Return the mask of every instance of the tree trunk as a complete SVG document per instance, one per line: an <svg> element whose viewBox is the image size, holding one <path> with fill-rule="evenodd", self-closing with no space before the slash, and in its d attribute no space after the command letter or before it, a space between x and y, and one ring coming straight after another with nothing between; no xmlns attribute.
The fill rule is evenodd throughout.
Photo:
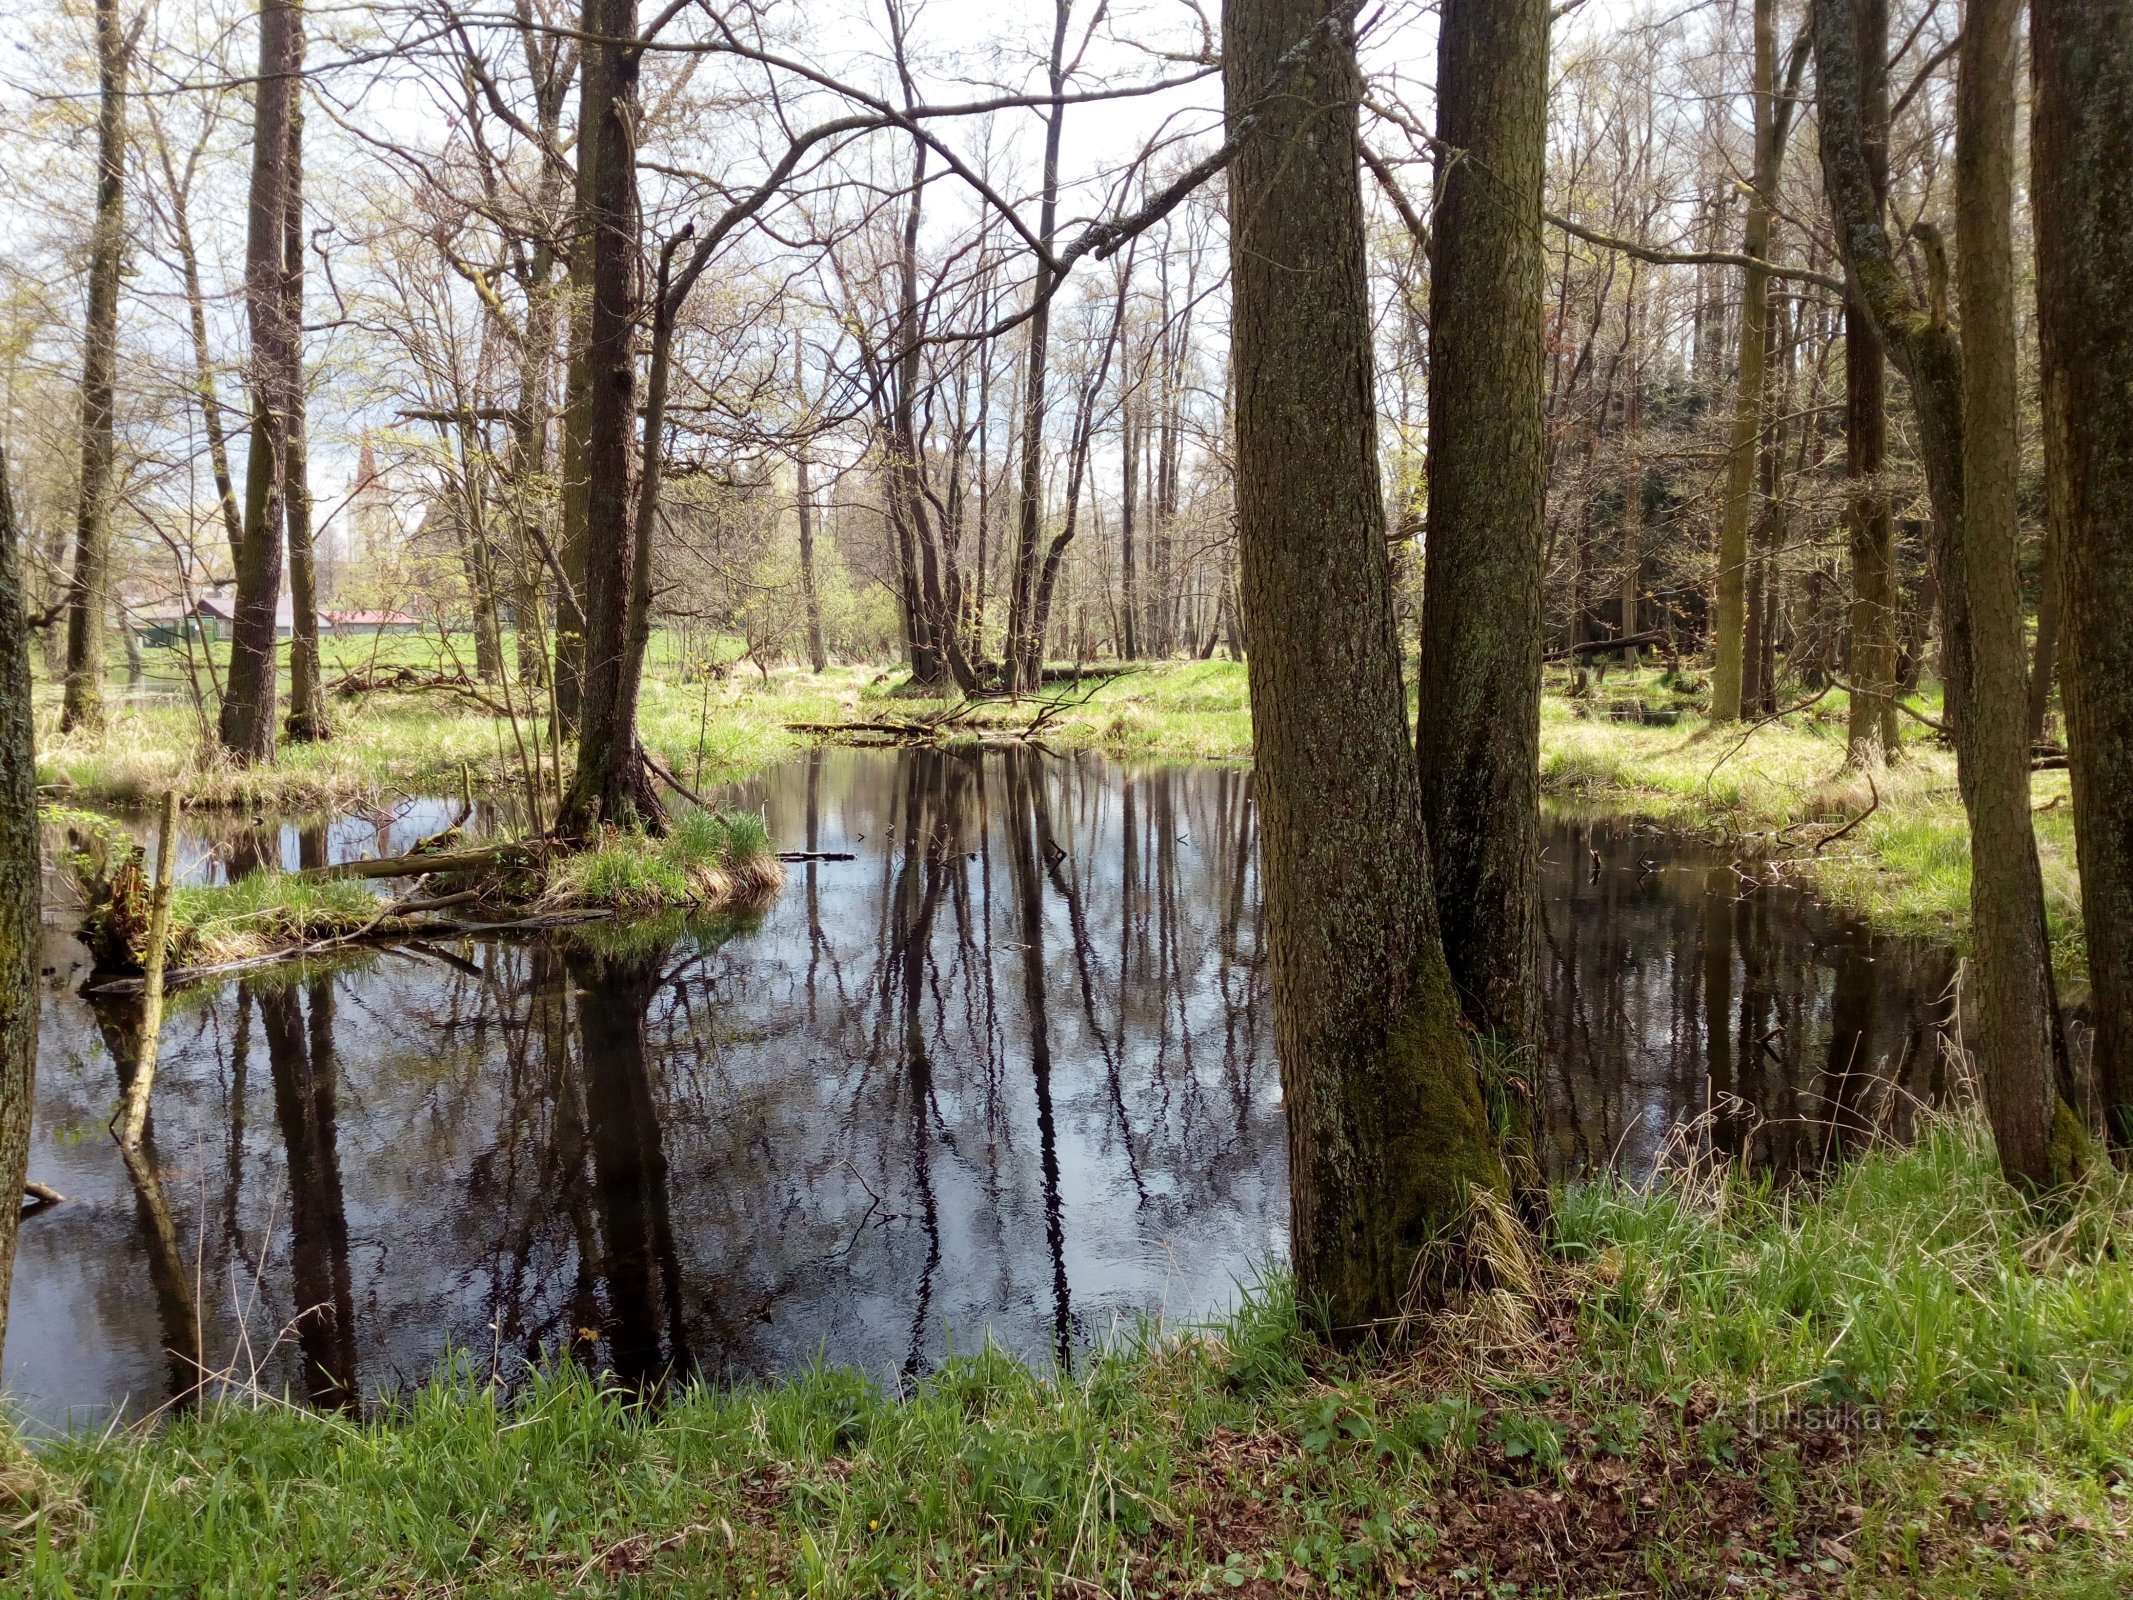
<svg viewBox="0 0 2133 1600"><path fill-rule="evenodd" d="M464 417L457 423L457 446L461 512L457 518L464 574L468 587L475 644L476 674L484 682L498 682L504 677L499 600L494 551L488 537L489 513L484 483L483 447L473 420Z"/></svg>
<svg viewBox="0 0 2133 1600"><path fill-rule="evenodd" d="M1043 505L1043 458L1052 275L1040 261L1031 286L1037 309L1031 317L1023 400L1019 503L1005 657L1008 689L1028 693L1039 685L1044 643L1041 632L1033 634ZM1064 110L1065 55L1071 0L1055 0L1054 34L1047 71L1052 102L1047 116L1037 237L1047 251L1051 250L1055 234Z"/></svg>
<svg viewBox="0 0 2133 1600"><path fill-rule="evenodd" d="M1819 81L1824 179L1851 293L1872 316L1886 348L1908 378L1919 425L1919 447L1942 536L1948 704L1955 723L1959 780L1971 828L1978 1050L2003 1168L2018 1184L2045 1185L2067 1178L2079 1160L2079 1122L2055 1094L2051 985L2040 878L2028 810L2019 625L2015 604L2011 512L1999 503L2012 494L2012 307L2007 247L2011 185L2011 63L2014 0L1980 0L1966 16L1959 107L1958 183L1967 286L1987 371L1966 376L1963 347L1945 318L1918 304L1890 249L1868 155L1859 48L1846 0L1815 0L1812 26ZM1982 537L1973 543L1965 528L1966 488L1984 493ZM1965 443L1970 412L1991 436L1976 448ZM2010 642L2005 621L2018 620Z"/></svg>
<svg viewBox="0 0 2133 1600"><path fill-rule="evenodd" d="M32 1125L39 1002L37 980L41 930L40 834L37 813L33 700L25 602L25 545L15 520L5 457L0 454L0 1202L0 1351L4 1351L9 1294Z"/></svg>
<svg viewBox="0 0 2133 1600"><path fill-rule="evenodd" d="M1957 113L1956 180L1959 284L1963 319L1963 501L1950 563L1951 588L1962 595L1961 626L1950 629L1951 654L1967 658L1956 727L1960 782L1970 820L1975 995L1984 1082L2004 1168L2029 1186L2044 1187L2072 1177L2077 1125L2061 1130L2054 1058L2056 1009L2030 798L2024 635L2017 557L2018 391L2012 230L2014 171L2016 38L2022 0L1968 0L1962 25Z"/></svg>
<svg viewBox="0 0 2133 1600"><path fill-rule="evenodd" d="M1714 721L1738 720L1742 712L1747 608L1748 539L1753 510L1757 448L1761 432L1767 353L1768 275L1760 267L1745 269L1736 390L1718 554L1711 716ZM1777 151L1774 140L1776 67L1775 0L1754 0L1754 174L1748 204L1742 252L1754 260L1767 259Z"/></svg>
<svg viewBox="0 0 2133 1600"><path fill-rule="evenodd" d="M1474 1188L1506 1188L1437 929L1417 766L1407 739L1378 469L1355 110L1361 90L1352 29L1313 0L1228 0L1223 12L1225 99L1234 123L1289 48L1321 29L1283 99L1269 106L1231 171L1237 503L1252 710L1274 1016L1289 1138L1292 1259L1302 1294L1323 1305L1335 1331L1349 1339L1403 1310L1413 1289L1429 1290L1422 1253L1465 1221Z"/></svg>
<svg viewBox="0 0 2133 1600"><path fill-rule="evenodd" d="M796 497L800 567L810 665L815 674L826 672L827 662L814 542L814 512L809 453L805 441L795 455ZM795 381L805 427L804 340L795 338Z"/></svg>
<svg viewBox="0 0 2133 1600"><path fill-rule="evenodd" d="M633 339L641 298L639 261L641 224L634 170L634 137L640 53L631 45L637 25L635 0L585 0L583 87L580 157L580 239L590 258L584 365L586 388L584 441L585 571L581 591L586 622L576 768L559 824L563 833L582 838L603 822L622 825L659 816L633 727L634 686L630 669L632 596L640 585L634 562L631 446L636 394Z"/></svg>
<svg viewBox="0 0 2133 1600"><path fill-rule="evenodd" d="M597 140L610 119L599 111L602 101L588 50L579 70L580 111L577 135L577 170L568 265L567 297L570 311L560 450L560 575L554 648L555 700L558 718L572 732L579 726L584 685L587 640L591 625L588 585L588 514L591 485L587 458L594 392L591 356L596 206L589 186L597 169ZM583 0L589 10L596 1Z"/></svg>
<svg viewBox="0 0 2133 1600"><path fill-rule="evenodd" d="M1444 166L1431 280L1430 512L1426 546L1418 730L1423 803L1446 955L1467 1018L1528 1070L1536 1037L1535 964L1539 940L1539 714L1545 525L1541 231L1549 14L1547 0L1447 0L1439 31L1439 137L1455 155Z"/></svg>
<svg viewBox="0 0 2133 1600"><path fill-rule="evenodd" d="M218 731L223 747L241 763L270 759L274 749L278 679L276 615L282 582L288 436L295 403L296 332L289 324L284 241L289 206L291 130L301 57L301 13L296 0L260 0L260 63L254 107L253 154L248 206L245 294L251 343L252 416L243 543L237 568L229 666Z"/></svg>
<svg viewBox="0 0 2133 1600"><path fill-rule="evenodd" d="M1135 540L1136 501L1140 468L1139 459L1140 430L1128 394L1121 399L1122 484L1121 505L1121 595L1122 657L1129 661L1140 659L1139 594ZM1122 385L1127 381L1122 368Z"/></svg>
<svg viewBox="0 0 2133 1600"><path fill-rule="evenodd" d="M302 366L302 328L305 275L304 199L302 146L303 116L300 86L292 90L289 124L288 175L284 237L285 285L291 353L290 407L285 444L285 522L292 615L290 662L291 692L286 731L291 741L314 742L331 736L324 701L318 630L318 593L314 548L314 503L309 484L306 397ZM303 41L300 35L295 45L299 69L302 62Z"/></svg>
<svg viewBox="0 0 2133 1600"><path fill-rule="evenodd" d="M2033 746L2044 741L2056 673L2059 626L2062 604L2060 542L2048 520L2042 543L2037 627L2029 673L2027 717L2028 738Z"/></svg>
<svg viewBox="0 0 2133 1600"><path fill-rule="evenodd" d="M81 397L80 469L73 570L67 605L66 677L61 718L62 730L101 728L106 616L109 606L110 520L115 488L115 376L118 298L125 245L126 94L132 39L122 26L118 0L96 0L95 15L100 84L96 209L92 227Z"/></svg>
<svg viewBox="0 0 2133 1600"><path fill-rule="evenodd" d="M1894 699L1897 665L1897 563L1894 524L1883 474L1887 439L1885 349L1872 312L1852 295L1845 306L1845 385L1847 518L1853 586L1850 614L1850 695L1847 763L1876 770L1895 754L1899 743ZM1856 0L1840 25L1850 27L1860 81L1864 155L1877 219L1886 206L1888 179L1887 0Z"/></svg>
<svg viewBox="0 0 2133 1600"><path fill-rule="evenodd" d="M2133 1147L2133 623L2133 256L2126 247L2133 230L2133 15L2120 0L2033 0L2033 181L2046 426L2045 447L2053 533L2062 564L2062 675L2094 1020L2093 1073L2111 1137L2120 1148Z"/></svg>
<svg viewBox="0 0 2133 1600"><path fill-rule="evenodd" d="M217 396L214 364L206 325L204 295L197 251L189 221L191 177L200 152L198 148L182 182L170 154L159 117L150 117L170 200L173 240L178 253L185 290L196 383L210 463L234 573L242 544L242 518L229 463L222 407Z"/></svg>

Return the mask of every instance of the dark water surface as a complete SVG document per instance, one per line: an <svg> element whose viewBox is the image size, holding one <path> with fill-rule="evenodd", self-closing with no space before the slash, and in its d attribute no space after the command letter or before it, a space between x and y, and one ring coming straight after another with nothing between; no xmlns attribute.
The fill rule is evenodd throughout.
<svg viewBox="0 0 2133 1600"><path fill-rule="evenodd" d="M22 1413L55 1426L186 1401L201 1370L338 1405L422 1380L453 1350L483 1373L568 1348L631 1379L692 1367L721 1377L773 1374L820 1356L893 1377L990 1337L1033 1361L1071 1353L1148 1313L1183 1319L1219 1309L1286 1244L1286 1148L1272 1048L1250 777L1242 768L1121 768L1098 758L821 750L728 796L763 813L780 848L854 852L857 860L793 866L785 894L761 916L389 950L185 993L166 1023L147 1162L130 1172L104 1128L136 1046L137 1002L80 997L80 946L50 930L32 1175L72 1197L24 1223L4 1382ZM1935 1089L1946 953L1866 934L1792 890L1746 881L1702 850L1618 824L1556 822L1548 832L1547 1059L1538 1074L1558 1173L1609 1163L1644 1172L1682 1121L1708 1113L1698 1139L1780 1166L1800 1166ZM437 801L398 817L381 847L375 816L310 827L234 819L182 843L195 876L400 847L452 819L457 805Z"/></svg>

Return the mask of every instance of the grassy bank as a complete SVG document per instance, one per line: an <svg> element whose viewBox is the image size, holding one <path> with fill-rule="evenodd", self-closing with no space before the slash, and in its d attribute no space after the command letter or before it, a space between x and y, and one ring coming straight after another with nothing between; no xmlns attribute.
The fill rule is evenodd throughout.
<svg viewBox="0 0 2133 1600"><path fill-rule="evenodd" d="M1707 727L1686 698L1651 672L1613 673L1587 697L1571 698L1567 676L1552 676L1542 716L1543 791L1556 805L1643 817L1776 863L1832 900L1889 930L1960 935L1968 917L1968 838L1950 753L1909 722L1902 758L1874 785L1843 771L1845 696L1834 692L1803 714L1751 730ZM380 692L335 702L336 736L326 744L284 747L273 767L243 770L204 757L197 715L179 701L119 703L102 739L58 735L55 691L45 690L39 730L39 777L54 798L140 804L175 782L197 803L300 807L372 803L396 794L457 791L463 767L484 781L516 785L523 764L510 722L450 694ZM907 697L900 672L839 666L824 674L737 668L718 682L683 681L681 666L655 654L642 701L641 730L648 748L694 787L742 777L809 744L789 723L834 724L945 711L952 702ZM1236 662L1154 664L1108 680L1048 687L1047 745L1146 760L1248 760L1251 748L1246 672ZM2036 775L2037 828L2050 916L2064 971L2080 973L2079 905L2065 773ZM1032 707L1001 702L984 705L964 731L1026 724ZM1615 720L1611 713L1642 708L1674 720L1667 725Z"/></svg>
<svg viewBox="0 0 2133 1600"><path fill-rule="evenodd" d="M587 848L565 850L536 840L476 849L493 859L466 863L451 849L437 851L429 874L396 880L425 886L416 895L393 895L371 879L271 870L248 873L226 883L179 885L172 891L167 958L174 967L215 966L325 943L448 932L469 920L484 923L559 912L702 912L763 905L783 886L784 871L759 814L683 806L660 835L607 830ZM149 942L149 885L142 851L124 829L93 813L61 808L43 813L54 851L70 862L87 911L83 934L105 971L139 970Z"/></svg>
<svg viewBox="0 0 2133 1600"><path fill-rule="evenodd" d="M29 1504L5 1521L9 1592L53 1596L119 1593L426 1595L1440 1594L2118 1596L2133 1582L2133 1271L2108 1248L2133 1196L2091 1192L2068 1217L2033 1220L2000 1184L1979 1134L1947 1124L1910 1151L1872 1154L1816 1192L1778 1193L1739 1178L1650 1193L1600 1186L1566 1195L1536 1296L1477 1304L1393 1360L1336 1358L1308 1338L1278 1281L1217 1328L1140 1341L1049 1379L989 1351L957 1361L901 1396L849 1373L814 1370L777 1387L686 1391L644 1406L576 1371L550 1371L509 1398L467 1373L359 1421L260 1402L138 1430L44 1444L10 1482Z"/></svg>

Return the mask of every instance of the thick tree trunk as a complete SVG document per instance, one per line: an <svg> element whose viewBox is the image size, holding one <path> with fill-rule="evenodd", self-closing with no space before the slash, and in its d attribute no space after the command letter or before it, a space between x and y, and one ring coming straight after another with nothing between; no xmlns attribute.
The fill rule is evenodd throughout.
<svg viewBox="0 0 2133 1600"><path fill-rule="evenodd" d="M9 1293L31 1132L38 1023L38 961L41 939L41 850L37 808L32 687L26 607L24 541L15 521L5 456L0 454L0 1203L0 1350L4 1351Z"/></svg>
<svg viewBox="0 0 2133 1600"><path fill-rule="evenodd" d="M580 152L580 241L589 252L589 298L584 355L586 394L584 443L585 567L582 592L586 622L576 768L559 824L564 833L583 837L603 822L626 824L659 816L635 732L631 622L633 594L642 582L632 558L636 545L631 453L636 391L633 340L641 299L640 230L633 150L640 52L618 41L635 39L636 0L585 0L582 130Z"/></svg>
<svg viewBox="0 0 2133 1600"><path fill-rule="evenodd" d="M278 680L276 616L282 582L288 431L296 400L292 387L297 362L297 337L288 317L284 240L289 206L291 129L298 87L302 18L297 0L260 0L260 73L254 101L253 157L248 207L245 291L251 346L252 419L243 544L237 566L230 657L219 728L221 745L241 763L270 759L274 749Z"/></svg>
<svg viewBox="0 0 2133 1600"><path fill-rule="evenodd" d="M323 740L331 735L324 700L318 629L318 592L314 547L314 503L309 484L306 397L302 365L302 330L305 272L304 199L302 143L303 123L301 88L293 90L289 124L288 175L284 237L286 311L291 342L290 406L285 444L285 511L287 555L292 611L290 708L285 729L290 740L305 742ZM295 47L300 68L304 41L299 36Z"/></svg>
<svg viewBox="0 0 2133 1600"><path fill-rule="evenodd" d="M73 568L67 608L66 674L61 729L100 729L103 719L102 691L115 467L115 376L118 298L125 243L126 96L132 41L122 25L118 0L96 0L95 17L100 79L96 209L92 227L81 397L80 469Z"/></svg>
<svg viewBox="0 0 2133 1600"><path fill-rule="evenodd" d="M1447 0L1440 29L1439 138L1454 154L1444 165L1432 266L1429 526L1426 547L1418 733L1423 802L1445 951L1468 1020L1528 1070L1535 1038L1535 963L1539 940L1539 713L1545 525L1541 231L1549 14L1547 0Z"/></svg>
<svg viewBox="0 0 2133 1600"><path fill-rule="evenodd" d="M1438 933L1416 761L1407 740L1378 469L1356 118L1360 84L1350 24L1328 18L1320 0L1228 0L1223 12L1225 97L1232 120L1252 104L1282 54L1319 29L1287 97L1269 107L1231 170L1237 502L1262 848L1276 1037L1289 1133L1292 1259L1301 1288L1348 1338L1401 1311L1413 1290L1432 1288L1422 1254L1467 1219L1473 1190L1507 1187Z"/></svg>
<svg viewBox="0 0 2133 1600"><path fill-rule="evenodd" d="M2120 1148L2133 1147L2133 308L2133 23L2133 13L2119 0L2033 0L2033 202L2036 222L2049 504L2062 567L2062 675L2094 1020L2093 1072L2111 1136Z"/></svg>

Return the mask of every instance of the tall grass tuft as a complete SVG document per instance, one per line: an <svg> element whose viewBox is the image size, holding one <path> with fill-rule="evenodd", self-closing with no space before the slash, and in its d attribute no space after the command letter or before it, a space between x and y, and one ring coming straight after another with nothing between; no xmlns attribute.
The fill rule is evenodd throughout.
<svg viewBox="0 0 2133 1600"><path fill-rule="evenodd" d="M2006 1185L1980 1117L1966 1112L1934 1118L1909 1148L1876 1151L1841 1167L1811 1191L1729 1171L1681 1184L1640 1188L1605 1180L1569 1189L1556 1212L1557 1251L1592 1274L1581 1327L1589 1351L1628 1382L1648 1391L1703 1384L1736 1402L1878 1407L1943 1427L2017 1417L2063 1419L2081 1435L2078 1442L2133 1468L2133 1269L2121 1247L2133 1210L2133 1183L2108 1171L2047 1211Z"/></svg>
<svg viewBox="0 0 2133 1600"><path fill-rule="evenodd" d="M609 832L591 848L555 861L541 903L551 907L602 907L623 910L759 904L780 890L785 878L761 816L752 812L714 812L692 807L675 814L662 837L636 832Z"/></svg>

